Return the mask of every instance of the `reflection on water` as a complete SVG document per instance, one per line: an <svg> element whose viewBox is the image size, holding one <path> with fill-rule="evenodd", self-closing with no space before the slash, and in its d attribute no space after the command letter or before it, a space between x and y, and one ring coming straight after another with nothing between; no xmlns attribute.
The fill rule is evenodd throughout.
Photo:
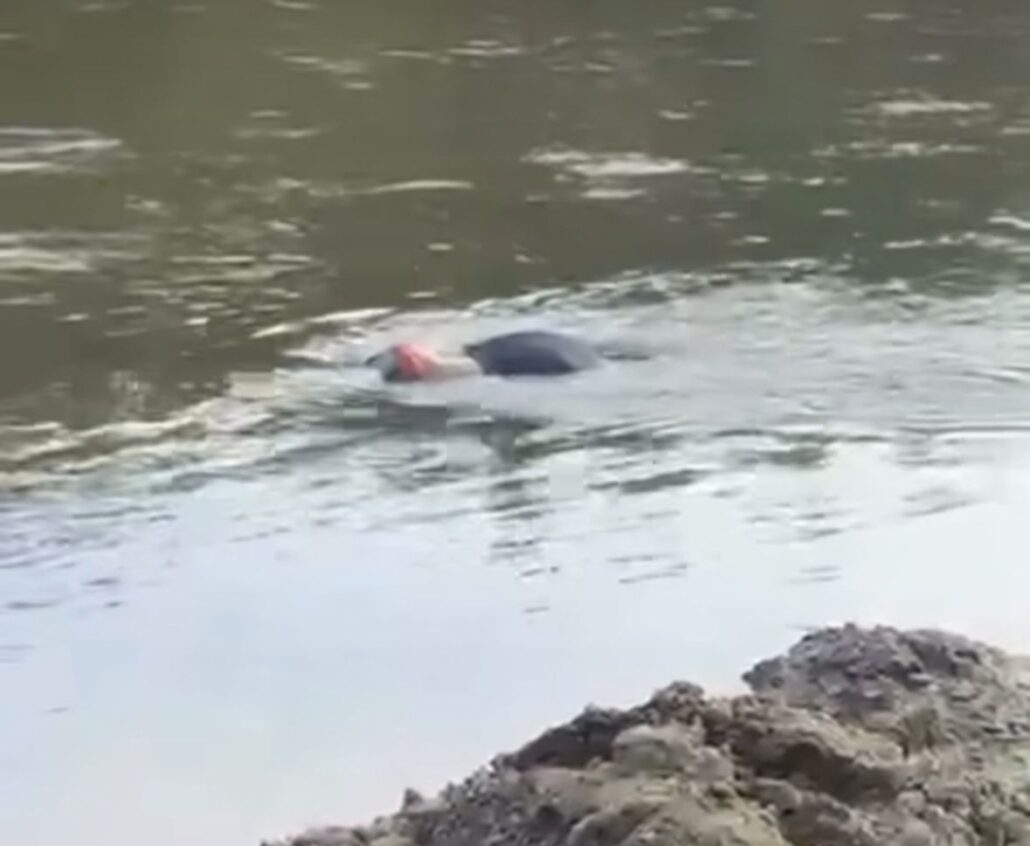
<svg viewBox="0 0 1030 846"><path fill-rule="evenodd" d="M1021 4L801 4L778 10L747 3L522 7L506 0L382 6L290 1L161 4L8 0L0 27L0 667L6 693L0 711L0 832L18 844L216 841L241 844L315 821L361 818L390 808L408 783L429 790L589 701L629 702L676 675L727 686L740 668L811 626L847 618L947 625L1026 649L1021 525L1027 504L1030 216L1027 12ZM602 369L558 382L470 380L441 385L384 387L359 362L399 337L459 342L522 326L562 327L595 339L610 359Z"/></svg>

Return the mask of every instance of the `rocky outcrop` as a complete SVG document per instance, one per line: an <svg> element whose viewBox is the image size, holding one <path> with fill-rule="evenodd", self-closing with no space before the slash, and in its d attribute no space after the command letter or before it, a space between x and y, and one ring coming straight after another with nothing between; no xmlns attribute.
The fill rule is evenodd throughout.
<svg viewBox="0 0 1030 846"><path fill-rule="evenodd" d="M279 846L702 846L1030 846L1030 686L1023 662L985 645L943 632L847 627L823 630L805 637L785 655L761 663L744 675L753 693L733 698L708 698L695 686L679 682L660 691L644 705L625 711L590 709L429 801L409 792L399 813L363 827L312 830Z"/></svg>

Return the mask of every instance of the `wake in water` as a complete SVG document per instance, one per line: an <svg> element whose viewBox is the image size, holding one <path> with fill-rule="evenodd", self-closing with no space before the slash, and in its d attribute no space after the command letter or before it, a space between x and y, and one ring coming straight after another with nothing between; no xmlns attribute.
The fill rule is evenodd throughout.
<svg viewBox="0 0 1030 846"><path fill-rule="evenodd" d="M984 321L950 320L946 301L936 321L900 323L881 311L881 299L856 300L848 283L829 272L803 284L775 285L782 268L769 267L761 284L712 287L696 277L640 278L600 283L566 295L537 292L524 298L478 303L463 311L365 312L332 315L256 332L263 337L293 338L273 371L232 373L224 393L156 421L127 420L78 431L53 423L0 427L0 473L7 489L82 483L94 472L142 485L177 474L258 473L336 450L374 456L377 442L471 435L478 442L510 444L514 433L534 433L531 439L587 449L593 434L620 428L661 439L673 431L707 456L730 432L747 431L775 437L794 430L827 431L837 436L897 438L904 431L1021 430L1030 412L1019 355L1028 345L1019 315L1028 308L1019 296L998 294L1007 302L983 306ZM597 340L607 365L555 382L480 378L433 384L385 385L365 363L370 354L405 338L454 347L515 328L542 326Z"/></svg>

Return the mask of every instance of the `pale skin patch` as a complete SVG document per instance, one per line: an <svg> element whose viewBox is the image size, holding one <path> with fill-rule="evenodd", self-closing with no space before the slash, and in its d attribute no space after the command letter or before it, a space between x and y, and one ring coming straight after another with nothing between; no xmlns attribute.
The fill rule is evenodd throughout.
<svg viewBox="0 0 1030 846"><path fill-rule="evenodd" d="M438 381L482 374L482 370L474 360L466 356L439 356L435 367L430 370L425 377L427 380Z"/></svg>

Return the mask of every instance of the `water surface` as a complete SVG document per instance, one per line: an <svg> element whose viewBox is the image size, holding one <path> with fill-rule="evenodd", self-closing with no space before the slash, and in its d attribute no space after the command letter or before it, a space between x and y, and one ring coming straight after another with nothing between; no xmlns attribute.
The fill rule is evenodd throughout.
<svg viewBox="0 0 1030 846"><path fill-rule="evenodd" d="M431 791L590 701L628 705L676 676L730 690L746 664L783 647L809 627L846 620L944 626L1027 650L1024 515L1030 502L1030 299L1024 281L1030 257L1030 14L1018 2L798 4L567 3L536 10L506 1L378 4L9 0L0 19L0 527L0 834L20 845L246 843L318 822L358 820L394 808L405 785ZM407 336L452 343L531 325L579 331L619 354L606 368L559 382L475 380L385 389L358 363L386 342Z"/></svg>

